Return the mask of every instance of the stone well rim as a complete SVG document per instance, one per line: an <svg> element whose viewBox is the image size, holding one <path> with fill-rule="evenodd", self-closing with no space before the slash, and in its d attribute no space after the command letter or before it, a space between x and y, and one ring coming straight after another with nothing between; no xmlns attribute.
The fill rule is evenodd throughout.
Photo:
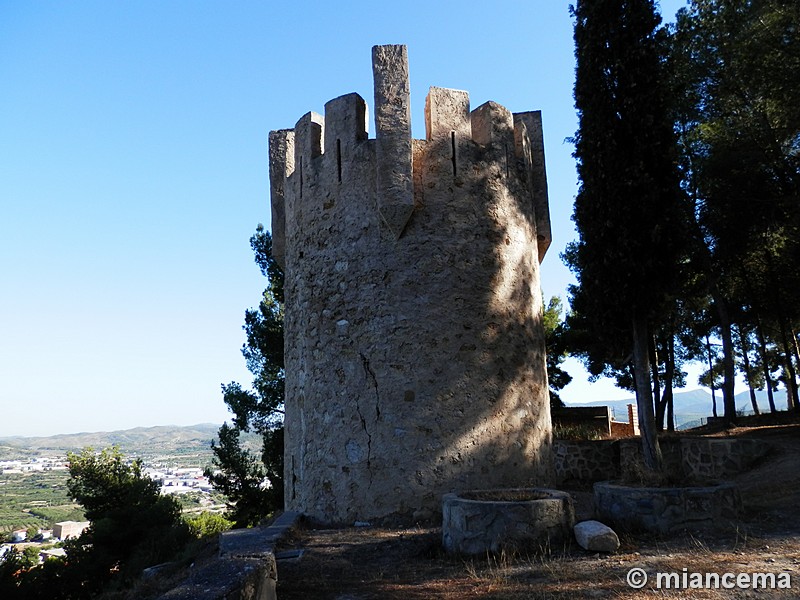
<svg viewBox="0 0 800 600"><path fill-rule="evenodd" d="M517 488L489 488L481 490L466 490L445 494L442 499L443 514L442 531L443 545L446 551L471 555L498 552L505 547L517 549L527 547L535 548L543 544L568 539L571 534L575 519L573 502L570 494L561 490L533 487ZM537 498L520 500L469 499L460 496L469 492L505 494L535 493Z"/></svg>
<svg viewBox="0 0 800 600"><path fill-rule="evenodd" d="M555 489L534 487L528 488L497 488L475 489L464 490L459 492L451 492L442 496L442 503L455 500L465 503L469 503L485 505L494 504L529 504L557 500L571 499L570 493ZM465 497L463 494L479 494L481 493L521 493L542 494L542 497L523 499L510 499L506 500L502 499L477 499Z"/></svg>
<svg viewBox="0 0 800 600"><path fill-rule="evenodd" d="M661 486L645 485L639 485L632 483L622 482L618 480L607 480L593 483L593 490L598 488L613 490L619 489L628 490L637 490L650 493L655 493L667 491L708 492L728 488L739 488L736 484L730 481L708 482L701 483L694 485L665 485Z"/></svg>

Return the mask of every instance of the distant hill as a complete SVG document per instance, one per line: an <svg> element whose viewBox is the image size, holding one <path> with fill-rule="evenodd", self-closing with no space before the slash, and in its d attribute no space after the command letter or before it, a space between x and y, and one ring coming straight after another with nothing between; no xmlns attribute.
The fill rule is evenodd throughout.
<svg viewBox="0 0 800 600"><path fill-rule="evenodd" d="M753 412L749 391L739 393L735 397L737 410L747 414L752 414ZM785 388L774 392L774 401L778 411L787 410L787 397ZM768 395L766 391L756 391L757 404L761 412L769 412L769 408Z"/></svg>
<svg viewBox="0 0 800 600"><path fill-rule="evenodd" d="M0 460L23 456L49 454L64 454L69 451L76 452L85 447L92 447L98 450L116 445L126 455L146 456L156 454L210 453L210 444L215 438L220 425L210 424L200 424L191 426L165 426L145 427L109 432L91 432L72 434L64 434L46 437L10 437L0 438Z"/></svg>
<svg viewBox="0 0 800 600"><path fill-rule="evenodd" d="M219 426L212 424L200 424L192 426L166 426L144 427L108 432L87 432L72 434L62 434L45 437L23 437L19 436L0 438L0 444L37 449L70 449L88 446L100 448L112 445L127 446L139 446L145 444L153 444L173 446L177 444L195 443L200 444L208 443L215 438Z"/></svg>
<svg viewBox="0 0 800 600"><path fill-rule="evenodd" d="M702 421L713 414L711 393L703 389L675 393L673 402L677 429L683 429L701 425ZM609 406L612 411L612 417L617 420L627 421L627 404L635 404L635 396L620 400L583 402L579 403L568 402L566 406ZM748 414L753 413L748 390L735 396L737 410ZM766 392L756 392L758 405L762 412L769 412L769 407ZM776 409L781 410L786 410L786 397L785 390L775 392ZM716 395L718 415L723 413L722 394L719 390Z"/></svg>

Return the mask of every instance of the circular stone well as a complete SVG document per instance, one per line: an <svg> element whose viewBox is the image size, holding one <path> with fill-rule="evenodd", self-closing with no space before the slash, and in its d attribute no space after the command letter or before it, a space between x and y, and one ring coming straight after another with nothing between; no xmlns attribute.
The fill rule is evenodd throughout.
<svg viewBox="0 0 800 600"><path fill-rule="evenodd" d="M446 551L467 554L496 553L505 548L535 548L561 542L570 538L575 520L572 498L568 493L556 490L540 488L517 488L467 491L459 494L452 493L443 496L443 545Z"/></svg>
<svg viewBox="0 0 800 600"><path fill-rule="evenodd" d="M728 483L690 487L639 487L606 481L594 483L594 504L597 519L621 530L641 530L663 534L682 529L719 527L728 525L739 516L742 506L739 490L734 484Z"/></svg>

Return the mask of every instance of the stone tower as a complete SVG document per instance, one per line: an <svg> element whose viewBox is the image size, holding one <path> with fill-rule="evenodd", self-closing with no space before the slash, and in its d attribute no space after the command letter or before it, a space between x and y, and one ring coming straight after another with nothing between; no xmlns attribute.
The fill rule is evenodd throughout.
<svg viewBox="0 0 800 600"><path fill-rule="evenodd" d="M375 139L368 139L367 106L359 94L344 95L325 104L325 117L309 112L293 128L269 133L273 250L285 273L285 364L286 370L285 465L286 507L330 524L390 518L401 521L432 518L440 509L441 494L456 490L549 483L552 468L551 433L538 265L551 240L540 112L513 113L491 101L470 112L467 92L431 87L425 104L426 140L412 140L406 46L373 47Z"/></svg>

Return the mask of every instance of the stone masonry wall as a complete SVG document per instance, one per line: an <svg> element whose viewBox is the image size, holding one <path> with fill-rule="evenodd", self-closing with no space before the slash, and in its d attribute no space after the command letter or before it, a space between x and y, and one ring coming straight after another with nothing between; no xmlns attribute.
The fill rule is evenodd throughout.
<svg viewBox="0 0 800 600"><path fill-rule="evenodd" d="M594 505L597 518L621 531L646 531L662 534L668 534L684 529L700 529L730 527L742 511L742 502L738 488L731 484L720 484L703 487L634 487L614 484L610 482L599 482L594 484Z"/></svg>
<svg viewBox="0 0 800 600"><path fill-rule="evenodd" d="M664 470L668 475L690 481L714 481L728 479L748 470L771 450L771 445L759 440L732 438L684 437L664 437L659 441L662 453ZM638 437L618 440L554 440L553 445L555 476L557 484L591 483L606 480L613 480L641 468L641 441Z"/></svg>
<svg viewBox="0 0 800 600"><path fill-rule="evenodd" d="M617 440L567 440L555 439L553 443L555 480L557 484L576 484L615 479L619 476L620 469L619 446Z"/></svg>
<svg viewBox="0 0 800 600"><path fill-rule="evenodd" d="M492 101L470 112L467 92L431 87L425 106L426 140L411 139L407 53L404 46L373 47L376 139L367 139L367 104L355 93L327 102L324 117L309 112L291 129L269 134L274 249L285 270L286 443L285 448L286 508L325 522L431 518L439 512L442 494L463 489L548 484L552 475L551 433L538 265L550 241L540 114L536 112L514 114Z"/></svg>
<svg viewBox="0 0 800 600"><path fill-rule="evenodd" d="M769 452L771 448L765 441L748 439L712 438L708 439L687 437L681 439L681 449L685 471L689 477L699 480L708 479L723 479L736 475L749 469Z"/></svg>

